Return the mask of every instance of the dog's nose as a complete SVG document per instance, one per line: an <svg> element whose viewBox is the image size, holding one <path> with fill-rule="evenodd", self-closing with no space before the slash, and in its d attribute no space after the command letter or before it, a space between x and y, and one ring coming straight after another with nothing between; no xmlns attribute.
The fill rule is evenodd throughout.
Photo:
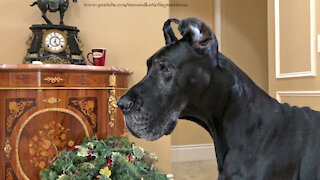
<svg viewBox="0 0 320 180"><path fill-rule="evenodd" d="M131 107L132 109L133 103L130 99L126 97L122 97L122 99L121 97L117 104L118 106L124 113L130 111Z"/></svg>

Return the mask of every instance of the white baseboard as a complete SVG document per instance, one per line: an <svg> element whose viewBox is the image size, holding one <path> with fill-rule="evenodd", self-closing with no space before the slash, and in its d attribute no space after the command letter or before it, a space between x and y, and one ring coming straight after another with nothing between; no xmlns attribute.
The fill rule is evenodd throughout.
<svg viewBox="0 0 320 180"><path fill-rule="evenodd" d="M216 157L213 144L196 144L192 145L183 145L171 146L172 157L172 161L173 163L178 162L184 162L197 161L216 160Z"/></svg>
<svg viewBox="0 0 320 180"><path fill-rule="evenodd" d="M174 175L172 174L167 174L167 178L170 180L174 180Z"/></svg>

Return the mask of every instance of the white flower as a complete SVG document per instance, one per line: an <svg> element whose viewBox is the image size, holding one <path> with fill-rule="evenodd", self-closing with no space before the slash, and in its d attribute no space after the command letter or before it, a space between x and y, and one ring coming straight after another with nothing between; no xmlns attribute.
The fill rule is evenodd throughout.
<svg viewBox="0 0 320 180"><path fill-rule="evenodd" d="M98 153L94 153L89 155L92 155L90 156L98 157Z"/></svg>
<svg viewBox="0 0 320 180"><path fill-rule="evenodd" d="M80 164L80 168L85 168L86 169L90 168L90 169L95 167L95 165L91 163L87 162L84 162Z"/></svg>
<svg viewBox="0 0 320 180"><path fill-rule="evenodd" d="M94 147L94 144L92 142L88 142L86 145L86 147L87 147L91 149L95 148Z"/></svg>
<svg viewBox="0 0 320 180"><path fill-rule="evenodd" d="M122 155L118 152L112 152L112 159L117 156L117 157Z"/></svg>
<svg viewBox="0 0 320 180"><path fill-rule="evenodd" d="M61 174L58 178L57 180L67 180L68 178L69 177L65 174Z"/></svg>
<svg viewBox="0 0 320 180"><path fill-rule="evenodd" d="M136 147L134 143L132 146L132 149L136 149L137 148L143 152L144 154L144 148L137 146Z"/></svg>
<svg viewBox="0 0 320 180"><path fill-rule="evenodd" d="M88 156L89 154L88 153L88 149L84 147L80 146L79 145L78 150L77 156L84 157Z"/></svg>
<svg viewBox="0 0 320 180"><path fill-rule="evenodd" d="M149 157L155 160L158 160L158 156L154 153L150 153Z"/></svg>
<svg viewBox="0 0 320 180"><path fill-rule="evenodd" d="M132 148L133 150L133 154L140 159L143 157L144 157L144 149L138 146L134 146L134 144Z"/></svg>

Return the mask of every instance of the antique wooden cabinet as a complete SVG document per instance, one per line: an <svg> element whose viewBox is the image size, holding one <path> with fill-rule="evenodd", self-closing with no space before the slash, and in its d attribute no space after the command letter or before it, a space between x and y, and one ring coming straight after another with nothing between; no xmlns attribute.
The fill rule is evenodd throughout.
<svg viewBox="0 0 320 180"><path fill-rule="evenodd" d="M71 65L0 65L0 167L0 179L39 179L39 171L51 163L57 153L62 150L70 148L81 141L86 136L91 136L96 135L100 138L104 138L109 135L121 136L124 132L124 125L121 112L117 108L116 104L117 100L127 89L127 77L132 73L128 70L123 68Z"/></svg>

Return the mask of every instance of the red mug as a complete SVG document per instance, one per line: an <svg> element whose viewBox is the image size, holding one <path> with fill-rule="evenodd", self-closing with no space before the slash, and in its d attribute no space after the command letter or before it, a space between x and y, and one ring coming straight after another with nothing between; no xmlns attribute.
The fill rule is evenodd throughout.
<svg viewBox="0 0 320 180"><path fill-rule="evenodd" d="M91 50L93 51L89 53L88 53L87 57L88 61L94 65L95 66L104 66L105 64L106 53L106 49L102 48L95 48ZM92 60L90 60L89 55L92 55Z"/></svg>

